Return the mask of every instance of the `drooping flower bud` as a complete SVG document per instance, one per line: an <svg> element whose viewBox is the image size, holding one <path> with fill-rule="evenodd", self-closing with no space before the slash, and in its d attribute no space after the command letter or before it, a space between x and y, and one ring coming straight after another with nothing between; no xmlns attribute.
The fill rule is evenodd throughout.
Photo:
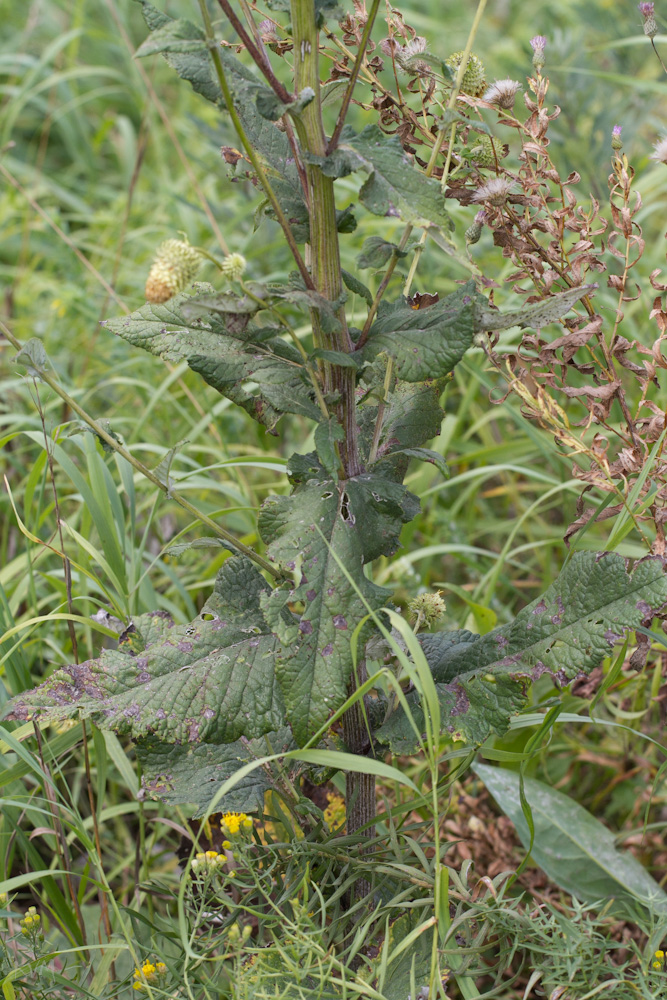
<svg viewBox="0 0 667 1000"><path fill-rule="evenodd" d="M533 55L532 64L538 74L540 73L545 64L545 50L547 42L547 38L541 35L537 35L530 40L530 44L533 50Z"/></svg>
<svg viewBox="0 0 667 1000"><path fill-rule="evenodd" d="M639 2L638 8L644 20L643 27L644 34L652 40L658 32L657 24L655 19L654 2Z"/></svg>
<svg viewBox="0 0 667 1000"><path fill-rule="evenodd" d="M171 239L161 244L157 251L146 282L145 295L148 302L158 304L168 301L172 296L183 290L194 280L202 260L199 250L191 246L187 241Z"/></svg>
<svg viewBox="0 0 667 1000"><path fill-rule="evenodd" d="M611 145L613 150L618 151L622 149L623 143L621 136L622 126L616 125L612 128L612 132Z"/></svg>
<svg viewBox="0 0 667 1000"><path fill-rule="evenodd" d="M486 83L485 78L485 66L479 58L472 52L469 57L460 88L460 92L475 97L479 97L483 95ZM465 52L461 50L453 53L444 63L454 79L457 75Z"/></svg>
<svg viewBox="0 0 667 1000"><path fill-rule="evenodd" d="M221 267L222 273L231 281L239 280L242 276L246 267L246 259L239 253L235 252L228 255L223 261Z"/></svg>
<svg viewBox="0 0 667 1000"><path fill-rule="evenodd" d="M468 244L476 244L479 240L483 230L483 226L486 219L486 214L484 210L480 210L476 215L472 223L465 232L465 239Z"/></svg>

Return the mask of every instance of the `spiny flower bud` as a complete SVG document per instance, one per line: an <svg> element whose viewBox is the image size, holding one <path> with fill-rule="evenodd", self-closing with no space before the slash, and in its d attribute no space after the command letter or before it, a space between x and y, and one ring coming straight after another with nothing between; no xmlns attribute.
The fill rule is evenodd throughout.
<svg viewBox="0 0 667 1000"><path fill-rule="evenodd" d="M486 84L484 63L472 52L469 57L460 88L460 92L475 97L480 97L484 92ZM454 53L446 60L445 65L454 79L456 78L465 52L461 50Z"/></svg>
<svg viewBox="0 0 667 1000"><path fill-rule="evenodd" d="M247 260L239 253L235 252L228 255L223 261L221 265L221 272L231 281L235 281L240 279L245 271Z"/></svg>
<svg viewBox="0 0 667 1000"><path fill-rule="evenodd" d="M498 152L490 136L481 134L468 141L472 143L467 157L479 167L484 168L493 168L497 166L497 162L503 157L503 151Z"/></svg>
<svg viewBox="0 0 667 1000"><path fill-rule="evenodd" d="M655 19L654 2L642 2L638 4L638 8L644 19L643 30L645 35L653 39L658 32L657 24Z"/></svg>
<svg viewBox="0 0 667 1000"><path fill-rule="evenodd" d="M483 231L483 227L486 217L484 210L480 210L476 215L472 223L465 232L465 239L468 244L476 244L479 240Z"/></svg>
<svg viewBox="0 0 667 1000"><path fill-rule="evenodd" d="M533 55L532 64L538 74L540 73L545 64L545 48L547 43L547 39L545 36L537 35L530 40L530 44L533 50Z"/></svg>
<svg viewBox="0 0 667 1000"><path fill-rule="evenodd" d="M505 110L513 110L516 96L520 88L520 82L507 78L499 81L495 81L493 85L489 87L484 96L485 101Z"/></svg>
<svg viewBox="0 0 667 1000"><path fill-rule="evenodd" d="M182 291L194 280L202 260L200 252L186 241L171 239L161 244L158 249L147 279L145 289L146 301L153 303L162 303L167 301L174 295Z"/></svg>
<svg viewBox="0 0 667 1000"><path fill-rule="evenodd" d="M434 593L423 593L412 599L408 604L408 613L411 622L416 623L417 627L424 626L429 627L442 618L446 610L446 606L445 602L440 595L441 591Z"/></svg>
<svg viewBox="0 0 667 1000"><path fill-rule="evenodd" d="M623 143L621 136L622 126L616 125L612 128L612 132L611 145L613 150L618 151L622 149Z"/></svg>

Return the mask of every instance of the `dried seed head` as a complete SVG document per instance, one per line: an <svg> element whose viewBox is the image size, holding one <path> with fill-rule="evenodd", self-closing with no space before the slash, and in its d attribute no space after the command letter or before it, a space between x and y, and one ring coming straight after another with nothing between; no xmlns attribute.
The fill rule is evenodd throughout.
<svg viewBox="0 0 667 1000"><path fill-rule="evenodd" d="M228 255L222 263L221 268L223 274L231 281L235 281L240 279L245 271L246 265L246 259L239 253L234 252Z"/></svg>
<svg viewBox="0 0 667 1000"><path fill-rule="evenodd" d="M500 108L507 110L512 110L515 102L516 96L520 88L519 82L508 78L495 82L489 87L484 95L484 100Z"/></svg>
<svg viewBox="0 0 667 1000"><path fill-rule="evenodd" d="M667 135L664 135L659 141L654 144L654 151L649 158L667 164Z"/></svg>
<svg viewBox="0 0 667 1000"><path fill-rule="evenodd" d="M616 125L612 128L612 132L611 145L613 150L618 151L622 148L623 144L621 136L622 126Z"/></svg>
<svg viewBox="0 0 667 1000"><path fill-rule="evenodd" d="M414 39L407 41L405 45L398 48L395 52L395 59L399 66L405 71L416 75L427 74L432 72L427 62L418 58L418 56L427 51L427 46L426 39L417 35Z"/></svg>
<svg viewBox="0 0 667 1000"><path fill-rule="evenodd" d="M168 301L172 296L185 289L195 278L202 260L200 252L186 241L171 239L161 244L157 251L146 282L145 295L148 302L157 304Z"/></svg>
<svg viewBox="0 0 667 1000"><path fill-rule="evenodd" d="M494 206L499 207L505 204L513 186L512 182L503 177L496 177L491 179L477 190L473 196L472 201L480 203L487 202Z"/></svg>
<svg viewBox="0 0 667 1000"><path fill-rule="evenodd" d="M638 4L638 8L644 20L643 29L645 35L652 39L658 32L658 27L655 19L654 2L642 2Z"/></svg>
<svg viewBox="0 0 667 1000"><path fill-rule="evenodd" d="M485 67L480 58L471 52L461 83L460 92L475 97L480 97L484 92L486 83L485 76ZM445 65L454 79L457 75L465 51L461 50L454 53L446 60Z"/></svg>
<svg viewBox="0 0 667 1000"><path fill-rule="evenodd" d="M537 35L530 40L530 44L533 50L533 55L532 64L538 74L540 73L545 64L545 49L547 42L547 38L541 35Z"/></svg>

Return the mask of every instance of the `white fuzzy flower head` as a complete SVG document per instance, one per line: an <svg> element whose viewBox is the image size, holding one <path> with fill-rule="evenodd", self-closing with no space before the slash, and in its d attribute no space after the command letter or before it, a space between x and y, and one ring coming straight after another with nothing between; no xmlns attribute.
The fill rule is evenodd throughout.
<svg viewBox="0 0 667 1000"><path fill-rule="evenodd" d="M486 202L494 206L499 207L505 204L513 187L512 182L503 177L494 177L477 189L472 199L475 202L482 203Z"/></svg>
<svg viewBox="0 0 667 1000"><path fill-rule="evenodd" d="M483 99L487 102L505 110L512 110L515 102L516 96L520 88L519 82L508 78L499 81L495 81L493 85L489 87L485 94Z"/></svg>
<svg viewBox="0 0 667 1000"><path fill-rule="evenodd" d="M650 158L659 162L667 164L667 135L664 135L654 146L654 151Z"/></svg>
<svg viewBox="0 0 667 1000"><path fill-rule="evenodd" d="M222 273L231 281L239 280L242 276L246 267L246 259L239 253L235 252L228 255L223 261L221 267Z"/></svg>

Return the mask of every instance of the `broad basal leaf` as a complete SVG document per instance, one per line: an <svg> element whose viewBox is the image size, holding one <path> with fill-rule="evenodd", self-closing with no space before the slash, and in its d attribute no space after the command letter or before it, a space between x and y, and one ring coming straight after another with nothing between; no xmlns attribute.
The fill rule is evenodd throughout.
<svg viewBox="0 0 667 1000"><path fill-rule="evenodd" d="M104 650L99 658L58 670L45 683L10 702L7 716L14 719L41 718L60 719L81 714L92 717L99 726L132 736L155 735L166 742L233 742L244 736L252 740L284 725L284 707L273 669L279 644L269 629L260 608L260 594L269 587L249 560L239 556L228 559L218 574L214 591L198 617L188 625L175 626L161 612L149 617L152 626L147 630L145 619L120 641L118 650Z"/></svg>
<svg viewBox="0 0 667 1000"><path fill-rule="evenodd" d="M367 341L361 353L364 360L371 361L383 350L395 359L397 375L401 380L412 383L441 378L451 372L472 344L474 334L479 328L476 324L476 309L487 302L476 290L472 279L455 292L426 308L414 309L404 300L384 307L373 324Z"/></svg>
<svg viewBox="0 0 667 1000"><path fill-rule="evenodd" d="M267 734L268 740L260 738L218 745L209 743L183 744L168 743L151 736L139 739L134 746L143 771L142 786L149 795L170 804L195 804L194 817L204 815L221 785L245 764L273 753L281 753L296 748L290 729L284 727L278 731ZM274 786L271 776L264 767L258 767L247 775L215 805L217 812L237 811L250 812L263 810L265 792Z"/></svg>
<svg viewBox="0 0 667 1000"><path fill-rule="evenodd" d="M344 128L338 147L330 157L314 159L325 174L334 177L345 176L356 170L362 170L370 174L360 190L360 200L370 212L380 216L399 215L404 221L416 226L436 225L451 228L451 221L444 207L444 199L439 183L416 168L404 151L397 136L389 138L375 125L368 125L357 135L351 127Z"/></svg>
<svg viewBox="0 0 667 1000"><path fill-rule="evenodd" d="M561 686L594 668L628 629L637 626L667 603L667 577L659 557L642 560L628 574L624 560L615 553L576 552L544 596L523 609L511 624L498 627L477 639L468 633L458 641L443 642L439 652L434 641L426 654L436 682L445 733L472 744L481 743L491 731L506 732L510 717L523 707L529 682L547 673ZM379 738L397 751L409 751L417 746L408 721L401 710L396 712L378 732ZM424 716L415 693L407 697L419 729Z"/></svg>
<svg viewBox="0 0 667 1000"><path fill-rule="evenodd" d="M381 608L388 593L370 582L363 573L363 565L381 554L390 555L397 547L401 525L416 515L418 500L399 485L372 475L364 475L342 482L312 480L298 486L290 497L270 497L260 510L259 531L268 545L269 556L290 571L300 562L301 581L293 591L278 590L262 601L268 619L280 636L283 647L276 670L285 700L288 717L298 743L302 745L345 700L352 667L350 640L353 630L369 611ZM283 616L286 603L303 602L303 612L289 625Z"/></svg>
<svg viewBox="0 0 667 1000"><path fill-rule="evenodd" d="M259 422L271 429L284 412L297 413L316 420L320 419L320 411L313 399L312 390L299 353L271 330L257 330L248 326L250 307L245 297L237 298L238 311L234 311L233 296L192 296L182 293L162 305L147 304L128 316L106 321L106 327L132 344L169 360L186 359L190 367L201 375L216 390L242 407Z"/></svg>
<svg viewBox="0 0 667 1000"><path fill-rule="evenodd" d="M631 905L637 901L662 916L667 915L667 895L631 853L616 849L613 833L578 803L566 795L535 779L524 778L524 792L531 810L535 833L531 855L534 861L556 885L583 902L599 902L607 906L610 901L622 901ZM525 848L530 846L530 834L521 803L519 773L501 768L478 764L472 766L501 808L512 821Z"/></svg>

